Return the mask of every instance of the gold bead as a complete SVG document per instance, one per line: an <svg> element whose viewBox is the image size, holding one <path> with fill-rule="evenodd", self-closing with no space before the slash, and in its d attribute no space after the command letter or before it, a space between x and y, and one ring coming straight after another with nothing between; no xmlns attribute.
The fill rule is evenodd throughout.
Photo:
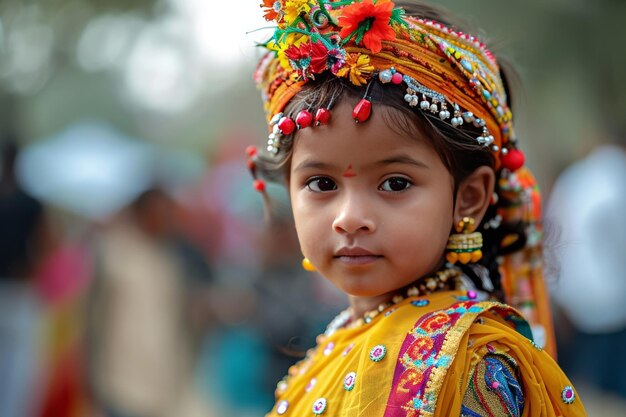
<svg viewBox="0 0 626 417"><path fill-rule="evenodd" d="M414 287L409 288L407 292L408 295L412 297L413 296L417 296L419 295L419 291L417 287L413 286Z"/></svg>
<svg viewBox="0 0 626 417"><path fill-rule="evenodd" d="M448 252L446 255L446 257L447 261L453 264L455 264L458 260L458 254L455 252Z"/></svg>
<svg viewBox="0 0 626 417"><path fill-rule="evenodd" d="M302 261L302 266L304 270L311 272L315 272L316 270L316 269L309 259L305 257Z"/></svg>
<svg viewBox="0 0 626 417"><path fill-rule="evenodd" d="M478 262L482 257L482 252L481 250L477 250L471 253L471 262L474 263Z"/></svg>
<svg viewBox="0 0 626 417"><path fill-rule="evenodd" d="M467 252L462 252L464 253L460 253L458 257L459 261L463 264L467 264L471 259L471 254Z"/></svg>

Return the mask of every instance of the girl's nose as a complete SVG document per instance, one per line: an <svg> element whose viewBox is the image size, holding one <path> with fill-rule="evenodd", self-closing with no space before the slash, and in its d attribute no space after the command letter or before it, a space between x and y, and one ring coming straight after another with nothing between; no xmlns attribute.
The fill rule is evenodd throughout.
<svg viewBox="0 0 626 417"><path fill-rule="evenodd" d="M359 232L366 233L371 233L376 230L376 226L370 205L367 203L366 199L360 198L353 194L351 195L346 195L341 202L334 220L332 226L335 231L339 233L355 234Z"/></svg>

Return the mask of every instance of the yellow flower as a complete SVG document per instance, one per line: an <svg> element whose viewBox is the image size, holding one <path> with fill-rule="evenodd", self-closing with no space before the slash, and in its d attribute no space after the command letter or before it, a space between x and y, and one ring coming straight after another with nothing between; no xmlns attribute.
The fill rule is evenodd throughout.
<svg viewBox="0 0 626 417"><path fill-rule="evenodd" d="M285 50L291 45L298 47L309 39L307 35L298 33L290 33L282 40L277 44L273 39L267 44L267 48L271 50L276 51L279 62L282 67L287 70L291 68L289 61L285 54Z"/></svg>
<svg viewBox="0 0 626 417"><path fill-rule="evenodd" d="M363 85L367 83L367 79L371 76L374 70L374 66L370 64L370 59L368 55L351 53L347 55L345 65L337 71L337 75L341 77L348 77L351 83L357 86Z"/></svg>
<svg viewBox="0 0 626 417"><path fill-rule="evenodd" d="M284 20L287 24L291 24L301 13L308 13L311 7L308 0L287 0L283 8L284 16Z"/></svg>

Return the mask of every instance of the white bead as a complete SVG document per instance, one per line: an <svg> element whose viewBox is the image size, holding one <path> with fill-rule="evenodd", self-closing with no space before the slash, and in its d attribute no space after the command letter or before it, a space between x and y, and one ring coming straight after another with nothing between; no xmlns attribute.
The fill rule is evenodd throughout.
<svg viewBox="0 0 626 417"><path fill-rule="evenodd" d="M446 111L442 111L440 112L439 113L439 117L441 120L445 120L446 118Z"/></svg>
<svg viewBox="0 0 626 417"><path fill-rule="evenodd" d="M282 118L283 114L282 112L275 115L274 115L270 121L270 125L274 125L274 124L278 123L278 121Z"/></svg>
<svg viewBox="0 0 626 417"><path fill-rule="evenodd" d="M437 105L434 103L430 106L430 110L432 113L436 113L438 109Z"/></svg>
<svg viewBox="0 0 626 417"><path fill-rule="evenodd" d="M412 97L409 103L411 105L409 106L415 107L418 103L418 97L416 96L412 96Z"/></svg>
<svg viewBox="0 0 626 417"><path fill-rule="evenodd" d="M393 74L392 73L390 70L384 70L379 73L379 80L383 83L387 83L391 82Z"/></svg>
<svg viewBox="0 0 626 417"><path fill-rule="evenodd" d="M428 101L424 100L420 102L420 108L423 110L428 110L430 107L430 103Z"/></svg>

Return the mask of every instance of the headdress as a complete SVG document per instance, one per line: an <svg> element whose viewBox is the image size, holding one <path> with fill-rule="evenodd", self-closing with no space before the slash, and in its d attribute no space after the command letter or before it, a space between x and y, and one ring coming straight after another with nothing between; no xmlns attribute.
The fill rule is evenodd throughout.
<svg viewBox="0 0 626 417"><path fill-rule="evenodd" d="M371 83L394 84L406 89L404 99L407 105L458 129L464 129L470 125L476 141L493 153L499 178L498 195L498 217L485 227L498 227L498 222L522 222L527 226L525 247L502 259L501 272L508 302L515 306L523 306L531 321L543 325L550 339L552 330L541 271L540 199L533 177L524 166L524 155L518 148L505 88L495 56L477 38L434 21L406 15L404 11L389 0L263 0L265 18L277 25L270 40L262 45L269 50L260 61L253 77L262 91L270 132L266 149L270 155L280 154L282 141L297 129L329 122L330 114L328 107L301 110L297 115L283 114L286 105L310 81L321 76L339 77L356 86L366 86L365 94L352 111L355 122L366 122L373 107L368 92ZM257 181L256 188L263 189Z"/></svg>

